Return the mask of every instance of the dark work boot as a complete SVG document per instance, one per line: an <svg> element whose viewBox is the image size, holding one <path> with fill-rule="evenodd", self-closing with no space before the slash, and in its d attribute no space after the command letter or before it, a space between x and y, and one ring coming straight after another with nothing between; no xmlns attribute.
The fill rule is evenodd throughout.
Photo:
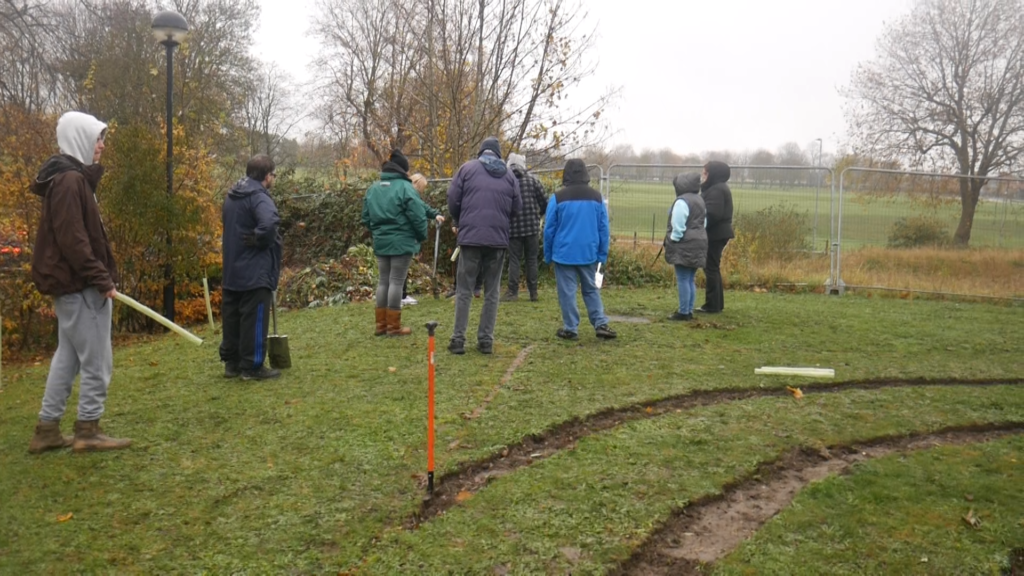
<svg viewBox="0 0 1024 576"><path fill-rule="evenodd" d="M614 339L617 337L617 333L612 330L607 324L596 327L596 334L597 338L604 339Z"/></svg>
<svg viewBox="0 0 1024 576"><path fill-rule="evenodd" d="M265 380L278 378L281 374L280 370L272 369L268 368L266 365L262 365L257 370L241 370L241 376L242 380Z"/></svg>
<svg viewBox="0 0 1024 576"><path fill-rule="evenodd" d="M70 436L62 436L60 429L60 421L55 421L39 420L35 428L35 433L30 442L29 452L33 454L39 454L49 450L60 449L71 446L74 438Z"/></svg>
<svg viewBox="0 0 1024 576"><path fill-rule="evenodd" d="M233 362L225 362L224 377L229 379L238 377L241 373L237 364Z"/></svg>
<svg viewBox="0 0 1024 576"><path fill-rule="evenodd" d="M449 352L456 355L461 355L465 354L465 346L463 341L459 341L451 340L448 346Z"/></svg>
<svg viewBox="0 0 1024 576"><path fill-rule="evenodd" d="M74 428L75 434L72 446L74 452L78 453L92 451L108 451L128 448L133 442L129 439L112 438L105 435L99 425L99 420L92 421L76 421Z"/></svg>

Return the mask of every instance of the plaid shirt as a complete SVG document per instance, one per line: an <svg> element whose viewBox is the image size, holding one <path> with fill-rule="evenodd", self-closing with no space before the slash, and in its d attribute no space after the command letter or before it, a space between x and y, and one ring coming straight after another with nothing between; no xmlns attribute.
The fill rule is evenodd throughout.
<svg viewBox="0 0 1024 576"><path fill-rule="evenodd" d="M540 220L547 208L548 199L542 184L538 178L527 172L519 173L518 169L513 171L519 180L523 206L523 210L512 217L510 225L510 237L523 237L534 236L539 233Z"/></svg>

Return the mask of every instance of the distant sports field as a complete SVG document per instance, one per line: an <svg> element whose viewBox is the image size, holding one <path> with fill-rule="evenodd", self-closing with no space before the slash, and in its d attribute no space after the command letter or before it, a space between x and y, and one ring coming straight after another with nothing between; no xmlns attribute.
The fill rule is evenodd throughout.
<svg viewBox="0 0 1024 576"><path fill-rule="evenodd" d="M869 245L885 245L892 227L897 219L913 216L930 216L945 224L951 237L961 217L959 202L936 205L912 200L905 196L882 197L869 194L847 192L844 199L842 223L842 241L844 250ZM653 235L656 242L660 242L665 233L668 210L675 195L671 184L612 180L610 184L609 200L612 234L621 237L632 237L635 232L639 240L650 242ZM751 214L773 205L787 204L806 216L808 241L818 251L825 251L830 236L830 189L824 185L822 188L773 189L732 188L735 214ZM999 200L995 201L981 200L978 205L970 243L975 247L1024 247L1024 203ZM838 190L835 209L838 218Z"/></svg>

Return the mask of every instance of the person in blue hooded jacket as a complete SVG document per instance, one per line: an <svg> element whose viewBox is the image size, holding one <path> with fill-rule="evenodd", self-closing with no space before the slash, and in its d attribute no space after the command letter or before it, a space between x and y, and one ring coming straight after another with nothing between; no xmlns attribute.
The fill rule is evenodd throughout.
<svg viewBox="0 0 1024 576"><path fill-rule="evenodd" d="M247 164L246 175L233 186L225 200L222 213L223 229L222 247L223 267L223 294L222 307L223 339L219 349L221 359L225 364L225 377L262 380L279 377L281 371L264 366L273 292L277 289L282 257L282 245L279 229L280 218L275 204L268 192L276 178L274 161L268 156L261 154L251 158Z"/></svg>
<svg viewBox="0 0 1024 576"><path fill-rule="evenodd" d="M564 325L555 333L559 338L577 340L580 319L576 296L578 284L590 319L598 338L613 339L618 335L608 326L609 319L604 313L600 293L595 281L598 263L607 263L610 237L608 214L601 193L589 186L590 177L585 163L579 159L570 159L563 169L563 187L555 193L548 203L545 217L544 238L544 258L546 263L554 263L558 298Z"/></svg>

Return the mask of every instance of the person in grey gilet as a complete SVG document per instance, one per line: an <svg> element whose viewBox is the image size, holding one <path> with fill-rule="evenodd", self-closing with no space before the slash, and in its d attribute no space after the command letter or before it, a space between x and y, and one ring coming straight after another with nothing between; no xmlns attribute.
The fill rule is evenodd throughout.
<svg viewBox="0 0 1024 576"><path fill-rule="evenodd" d="M679 307L668 319L678 321L692 321L696 295L695 276L696 270L705 266L708 247L708 238L706 230L706 209L704 201L700 195L700 173L685 173L675 177L673 181L676 197L669 211L668 224L664 244L665 261L674 266L678 289Z"/></svg>

